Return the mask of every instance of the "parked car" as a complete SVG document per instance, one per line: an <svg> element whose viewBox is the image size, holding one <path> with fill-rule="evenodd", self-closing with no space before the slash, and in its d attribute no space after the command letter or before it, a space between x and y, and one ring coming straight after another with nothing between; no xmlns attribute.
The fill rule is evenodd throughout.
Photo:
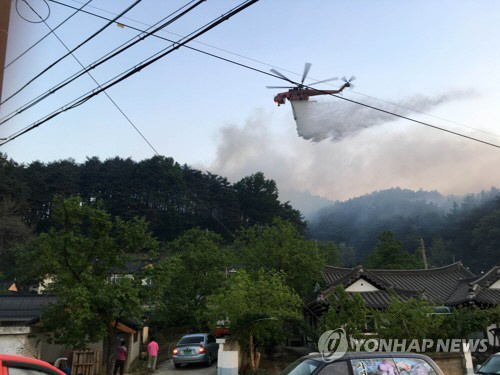
<svg viewBox="0 0 500 375"><path fill-rule="evenodd" d="M0 374L17 375L66 375L65 373L46 362L40 360L18 356L6 355L0 354Z"/></svg>
<svg viewBox="0 0 500 375"><path fill-rule="evenodd" d="M494 354L487 359L482 365L478 366L477 370L476 371L477 374L500 374L500 352L495 354Z"/></svg>
<svg viewBox="0 0 500 375"><path fill-rule="evenodd" d="M355 352L349 352L342 357L332 362L324 359L320 353L313 353L297 360L280 373L283 375L361 375L372 374L393 375L397 374L406 375L444 375L440 368L427 356L413 353Z"/></svg>
<svg viewBox="0 0 500 375"><path fill-rule="evenodd" d="M204 363L208 366L217 359L219 346L216 342L215 337L206 333L198 333L196 334L191 334L183 336L179 341L173 351L173 362L176 368L179 368L182 364L189 363Z"/></svg>

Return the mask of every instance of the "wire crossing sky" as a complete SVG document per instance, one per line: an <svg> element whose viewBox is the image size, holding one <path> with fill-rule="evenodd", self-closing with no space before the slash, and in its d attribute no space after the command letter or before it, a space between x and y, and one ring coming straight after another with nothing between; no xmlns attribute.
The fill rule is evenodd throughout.
<svg viewBox="0 0 500 375"><path fill-rule="evenodd" d="M161 153L184 163L228 177L232 181L259 170L277 181L282 199L311 207L322 202L321 198L342 199L393 186L460 194L479 191L498 184L500 176L496 171L498 151L493 148L400 120L381 122L349 134L340 141L313 142L299 137L289 104L276 108L272 99L279 90L267 90L265 86L283 84L280 80L183 48L108 90L110 94ZM334 76L357 76L356 89L343 93L343 98L365 103L400 114L402 105L423 113L410 112L407 117L495 145L499 144L498 109L500 74L497 69L500 55L492 37L500 31L494 16L500 6L487 0L469 3L413 1L405 2L385 1L374 4L312 0L307 7L299 0L260 2L188 45L268 73L269 64L298 82L305 61L312 63L309 83ZM66 112L37 129L2 147L2 152L19 162L56 160L71 157L78 161L94 155L103 158L118 156L141 159L151 156L151 151L119 113L99 95L84 105ZM186 2L146 0L118 20L124 27L111 26L74 53L85 67L133 37L147 25L152 25ZM5 99L58 57L67 53L55 38L47 37L14 62L5 72L3 95ZM58 28L58 36L72 49L108 22L83 11L87 11L111 19L134 2L95 0ZM0 138L5 138L95 87L89 80L79 79L0 126ZM66 58L1 107L2 119L82 68ZM92 72L98 82L105 82L116 74L140 63L146 57L165 47L166 41L155 37L138 44ZM198 26L224 13L224 9L239 2L207 0L204 4L156 35L169 39L174 35L187 35ZM12 10L6 62L12 61L47 33L45 25L27 23ZM353 114L340 98L318 97L311 105L326 108L325 117L340 122L348 130L351 119L373 123L373 119ZM76 10L49 1L51 13L46 22L54 28ZM315 19L297 32L290 31L303 19ZM84 2L70 0L57 0L78 9ZM26 0L35 8L43 9L41 0ZM366 101L368 95L396 105ZM439 96L448 99L431 105ZM21 7L22 15L29 15L29 9ZM316 88L331 89L326 83ZM418 106L427 103L424 111Z"/></svg>

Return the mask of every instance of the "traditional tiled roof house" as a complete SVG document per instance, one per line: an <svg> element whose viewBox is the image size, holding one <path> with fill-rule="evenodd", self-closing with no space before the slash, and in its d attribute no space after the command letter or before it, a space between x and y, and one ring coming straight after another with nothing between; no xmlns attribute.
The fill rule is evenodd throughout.
<svg viewBox="0 0 500 375"><path fill-rule="evenodd" d="M427 299L437 306L456 306L464 303L493 306L500 304L500 267L496 266L486 273L479 276L475 275L463 266L460 261L447 266L429 269L407 270L379 270L367 269L362 266L347 268L326 266L323 275L326 287L310 306L316 313L321 313L328 308L328 298L333 295L337 286L342 285L348 293L359 293L368 308L383 309L388 307L393 295L402 300L413 298L420 296Z"/></svg>

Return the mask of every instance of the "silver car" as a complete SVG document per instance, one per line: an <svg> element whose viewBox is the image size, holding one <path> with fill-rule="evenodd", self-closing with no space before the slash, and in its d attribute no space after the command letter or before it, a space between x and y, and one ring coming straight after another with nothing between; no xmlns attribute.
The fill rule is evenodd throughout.
<svg viewBox="0 0 500 375"><path fill-rule="evenodd" d="M179 341L173 351L173 362L176 368L178 368L185 363L204 363L208 366L217 359L219 346L216 342L214 336L206 333L197 333L183 336Z"/></svg>

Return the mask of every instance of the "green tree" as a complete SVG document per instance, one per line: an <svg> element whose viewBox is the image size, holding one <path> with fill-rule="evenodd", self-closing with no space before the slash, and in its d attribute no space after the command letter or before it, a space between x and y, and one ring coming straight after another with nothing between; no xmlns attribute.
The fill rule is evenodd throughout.
<svg viewBox="0 0 500 375"><path fill-rule="evenodd" d="M500 259L500 209L496 209L491 212L480 219L472 232L472 244L478 254L487 259Z"/></svg>
<svg viewBox="0 0 500 375"><path fill-rule="evenodd" d="M246 270L253 272L263 268L284 273L286 284L293 288L299 295L305 296L312 292L317 282L321 282L323 269L325 264L324 256L316 249L315 242L305 240L291 223L276 218L270 226L256 226L240 231L234 244L235 256Z"/></svg>
<svg viewBox="0 0 500 375"><path fill-rule="evenodd" d="M451 241L446 241L438 236L437 238L433 238L431 245L429 249L429 261L432 266L444 266L449 264L453 262L453 252L452 254L453 245Z"/></svg>
<svg viewBox="0 0 500 375"><path fill-rule="evenodd" d="M344 329L348 338L360 338L362 333L365 329L367 319L370 314L369 310L366 306L361 296L357 293L347 293L343 287L339 285L328 299L329 305L327 313L322 317L318 329L321 331L317 333L320 335L325 331L340 328Z"/></svg>
<svg viewBox="0 0 500 375"><path fill-rule="evenodd" d="M339 248L331 241L314 241L314 245L319 253L324 259L326 264L332 266L340 266L342 263L341 254Z"/></svg>
<svg viewBox="0 0 500 375"><path fill-rule="evenodd" d="M285 327L287 322L298 322L302 320L301 307L301 299L293 289L286 285L284 272L269 272L261 269L252 275L244 270L240 270L226 280L225 284L213 295L208 298L207 312L213 322L222 315L230 320L232 336L237 339L244 353L250 357L250 366L253 371L258 367L259 357L255 349L259 346L264 346L267 342L285 341Z"/></svg>
<svg viewBox="0 0 500 375"><path fill-rule="evenodd" d="M368 257L365 263L367 267L375 269L413 269L421 267L421 263L416 256L408 253L403 247L402 242L394 239L394 234L390 231L385 231L380 234L378 238L378 242L373 252Z"/></svg>
<svg viewBox="0 0 500 375"><path fill-rule="evenodd" d="M306 225L299 211L293 209L289 202L280 203L278 189L275 181L266 179L262 172L258 172L250 176L245 177L233 186L240 203L241 213L241 222L244 227L249 227L255 225L267 225L271 223L275 217L279 217L292 223L300 233L305 233Z"/></svg>
<svg viewBox="0 0 500 375"><path fill-rule="evenodd" d="M163 278L159 283L161 289L161 297L154 315L155 320L168 326L189 325L197 329L206 329L208 324L203 313L206 307L206 298L223 283L229 266L229 261L227 253L221 246L221 237L215 233L195 228L186 232L177 239L168 244L168 255L161 261L158 270Z"/></svg>
<svg viewBox="0 0 500 375"><path fill-rule="evenodd" d="M84 205L79 197L65 199L55 196L51 212L53 225L47 233L42 233L31 242L33 262L38 262L40 269L39 278L49 277L48 292L57 296L57 303L46 307L42 312L42 323L55 342L79 348L85 347L87 344L107 338L107 346L106 372L110 375L112 368L112 357L115 334L113 323L126 318L136 318L140 316L142 302L140 297L141 277L111 279L113 270L123 269L130 253L135 253L144 249L155 251L158 245L147 229L147 223L140 218L125 222L117 218L113 221L108 213L101 209Z"/></svg>
<svg viewBox="0 0 500 375"><path fill-rule="evenodd" d="M412 298L402 302L398 297L392 295L391 303L387 309L376 314L376 318L379 336L388 339L421 339L433 337L439 332L439 328L442 323L442 319L438 316L432 316L433 309L429 302L421 298Z"/></svg>

